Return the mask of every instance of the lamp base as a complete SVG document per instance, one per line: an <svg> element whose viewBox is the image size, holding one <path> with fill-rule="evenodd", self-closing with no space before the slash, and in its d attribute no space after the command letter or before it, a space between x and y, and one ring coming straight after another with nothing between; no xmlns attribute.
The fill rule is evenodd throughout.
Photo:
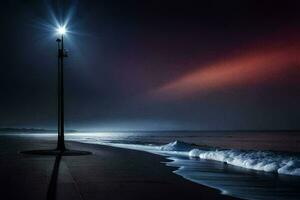
<svg viewBox="0 0 300 200"><path fill-rule="evenodd" d="M76 156L89 155L93 153L86 151L75 150L67 149L63 150L51 149L49 150L38 150L22 151L19 153L23 154L32 155L49 155L49 156L53 155L70 156Z"/></svg>

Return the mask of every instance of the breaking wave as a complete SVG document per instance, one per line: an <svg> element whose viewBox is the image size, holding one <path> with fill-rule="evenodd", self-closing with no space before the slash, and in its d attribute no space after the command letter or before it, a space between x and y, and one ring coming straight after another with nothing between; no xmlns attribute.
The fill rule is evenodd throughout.
<svg viewBox="0 0 300 200"><path fill-rule="evenodd" d="M189 156L198 158L202 159L220 161L232 165L249 169L275 173L282 174L300 176L300 160L298 157L292 156L281 155L278 153L259 151L251 151L229 150L223 150L205 151L198 149L194 149L189 152Z"/></svg>
<svg viewBox="0 0 300 200"><path fill-rule="evenodd" d="M80 142L103 144L116 147L145 151L166 156L182 156L186 157L217 161L223 162L223 163L248 169L267 172L296 176L300 176L300 156L283 153L268 151L255 151L247 150L225 149L216 149L200 147L196 145L187 143L180 141L176 141L169 143L165 145L131 144L103 142L92 140L86 138Z"/></svg>
<svg viewBox="0 0 300 200"><path fill-rule="evenodd" d="M254 151L236 150L230 149L232 150L213 149L215 150L205 150L198 148L192 148L196 146L190 144L178 141L177 141L161 146L161 151L174 151L178 152L184 151L188 152L188 156L192 158L197 158L201 159L219 161L228 164L249 169L288 175L300 176L300 158L297 156L291 156L284 154L277 153L268 151ZM181 153L180 155L185 155Z"/></svg>
<svg viewBox="0 0 300 200"><path fill-rule="evenodd" d="M227 149L208 149L200 148L195 145L179 141L175 141L164 145L159 146L147 145L130 145L132 149L141 150L159 154L169 155L188 156L191 158L197 158L201 159L218 161L235 166L253 170L283 174L287 175L300 176L300 157L277 152L265 151L258 151Z"/></svg>

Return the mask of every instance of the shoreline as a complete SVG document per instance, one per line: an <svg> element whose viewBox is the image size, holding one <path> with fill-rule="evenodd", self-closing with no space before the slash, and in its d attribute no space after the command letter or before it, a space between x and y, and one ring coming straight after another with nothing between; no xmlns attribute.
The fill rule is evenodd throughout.
<svg viewBox="0 0 300 200"><path fill-rule="evenodd" d="M50 149L55 147L56 141L37 137L26 137L0 136L1 160L0 169L1 185L0 190L4 199L36 199L40 200L44 199L48 199L49 190L52 191L52 199L70 199L74 200L79 199L153 199L178 199L187 198L228 200L237 198L222 195L219 190L200 185L184 179L173 172L176 168L167 166L163 163L169 162L166 158L158 155L154 155L149 153L95 144L84 144L79 142L71 141L66 142L67 148L81 150L92 151L93 155L83 156L66 156L58 160L55 156L32 156L19 154L20 151L38 149ZM56 175L57 179L53 181L53 175ZM50 188L51 184L54 188Z"/></svg>
<svg viewBox="0 0 300 200"><path fill-rule="evenodd" d="M166 171L169 171L168 175L175 176L177 180L177 178L181 179L180 183L181 182L184 184L195 185L193 186L199 187L200 191L202 189L208 192L212 192L218 194L216 195L220 195L217 199L223 200L221 199L225 198L223 199L239 200L239 198L228 195L225 195L221 193L223 192L219 190L214 188L199 184L184 178L180 175L175 173L174 171L178 170L180 168L170 165L166 165L166 163L168 163L172 161L172 159L168 157L144 151L123 148L106 145L100 144L93 144L80 142L74 141L68 141L67 143L71 144L73 143L76 145L90 146L94 149L100 149L107 148L116 151L124 151L135 152L138 154L142 154L139 156L148 157L155 157L155 160L158 160L158 164L164 166L162 167L166 169Z"/></svg>

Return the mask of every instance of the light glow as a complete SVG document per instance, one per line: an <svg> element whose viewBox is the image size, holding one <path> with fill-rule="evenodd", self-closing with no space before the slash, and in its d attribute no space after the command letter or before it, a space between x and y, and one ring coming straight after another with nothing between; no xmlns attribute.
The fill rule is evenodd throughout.
<svg viewBox="0 0 300 200"><path fill-rule="evenodd" d="M57 32L62 35L64 35L67 31L65 26L61 26L57 28Z"/></svg>

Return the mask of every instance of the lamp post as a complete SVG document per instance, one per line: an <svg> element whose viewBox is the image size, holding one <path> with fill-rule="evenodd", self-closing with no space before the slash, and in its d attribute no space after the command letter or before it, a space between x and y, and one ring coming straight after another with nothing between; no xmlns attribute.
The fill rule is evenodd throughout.
<svg viewBox="0 0 300 200"><path fill-rule="evenodd" d="M56 149L44 150L37 150L23 151L19 153L27 154L46 155L73 156L86 155L91 154L91 152L76 150L67 149L65 146L64 135L64 58L68 56L67 52L64 48L64 36L67 32L66 27L64 26L60 26L57 30L57 31L60 36L61 37L56 40L58 47L58 56L57 54L58 62L58 82L57 86L58 115L58 132L57 145Z"/></svg>
<svg viewBox="0 0 300 200"><path fill-rule="evenodd" d="M58 44L58 85L58 111L58 133L57 146L57 150L61 151L65 151L64 134L64 58L67 57L67 53L65 49L64 48L64 35L66 31L65 27L61 27L57 30L60 35L61 35L61 39L57 38L59 39L56 40Z"/></svg>

